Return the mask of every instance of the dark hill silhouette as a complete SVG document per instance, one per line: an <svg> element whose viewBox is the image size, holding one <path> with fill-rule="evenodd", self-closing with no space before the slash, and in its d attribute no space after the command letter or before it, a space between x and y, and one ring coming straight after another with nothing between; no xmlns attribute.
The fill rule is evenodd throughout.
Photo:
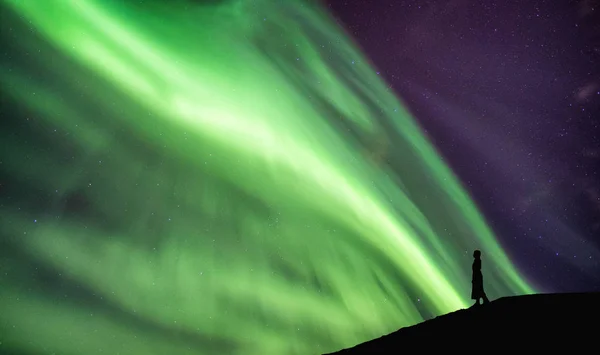
<svg viewBox="0 0 600 355"><path fill-rule="evenodd" d="M438 317L410 327L403 328L386 336L332 354L346 355L367 354L429 354L433 350L445 351L446 353L458 351L465 353L495 353L500 352L521 353L526 350L539 352L547 350L558 353L572 353L576 350L581 350L585 353L600 353L600 293L542 294L500 298L486 305L461 310Z"/></svg>

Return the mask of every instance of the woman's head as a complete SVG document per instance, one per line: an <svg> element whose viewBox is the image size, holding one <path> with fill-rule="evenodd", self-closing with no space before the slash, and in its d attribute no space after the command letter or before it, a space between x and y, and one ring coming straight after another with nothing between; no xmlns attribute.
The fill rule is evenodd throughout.
<svg viewBox="0 0 600 355"><path fill-rule="evenodd" d="M481 255L481 254L480 250L475 250L473 254L473 257L477 259L479 259Z"/></svg>

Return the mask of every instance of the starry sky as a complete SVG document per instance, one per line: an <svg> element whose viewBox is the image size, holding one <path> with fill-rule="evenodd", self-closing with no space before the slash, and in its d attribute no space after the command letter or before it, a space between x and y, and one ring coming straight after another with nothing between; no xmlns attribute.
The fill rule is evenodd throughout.
<svg viewBox="0 0 600 355"><path fill-rule="evenodd" d="M546 289L560 292L600 290L600 263L598 251L600 244L600 2L591 0L575 1L386 1L375 2L353 1L328 1L328 6L365 52L393 91L403 99L446 160L468 188L509 254L515 258L520 270L536 280Z"/></svg>
<svg viewBox="0 0 600 355"><path fill-rule="evenodd" d="M36 354L197 354L299 354L332 352L470 305L472 249L481 249L484 283L489 299L540 292L598 290L600 203L598 120L600 99L598 10L594 2L560 5L534 2L388 2L240 0L191 1L48 0L44 2L0 0L0 352Z"/></svg>

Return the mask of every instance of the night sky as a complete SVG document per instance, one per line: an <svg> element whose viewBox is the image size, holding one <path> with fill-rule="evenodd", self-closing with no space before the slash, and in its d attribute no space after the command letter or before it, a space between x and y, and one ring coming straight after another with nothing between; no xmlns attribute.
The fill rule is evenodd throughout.
<svg viewBox="0 0 600 355"><path fill-rule="evenodd" d="M473 249L481 249L483 281L489 299L540 292L599 291L600 283L600 6L597 2L481 1L400 1L218 0L214 1L0 0L0 353L55 354L301 354L326 353L349 347L431 318L471 306Z"/></svg>
<svg viewBox="0 0 600 355"><path fill-rule="evenodd" d="M365 52L393 90L404 100L446 160L467 187L508 252L515 260L520 270L535 280L546 289L560 292L600 290L600 261L598 257L600 236L600 1L385 1L329 1L329 7Z"/></svg>

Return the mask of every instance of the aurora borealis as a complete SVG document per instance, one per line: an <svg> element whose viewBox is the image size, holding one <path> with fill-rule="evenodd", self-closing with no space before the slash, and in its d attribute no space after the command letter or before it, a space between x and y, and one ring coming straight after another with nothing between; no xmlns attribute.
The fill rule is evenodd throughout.
<svg viewBox="0 0 600 355"><path fill-rule="evenodd" d="M87 0L43 1L3 0L2 36L18 36L0 70L3 100L13 108L14 130L1 131L1 169L6 185L23 192L18 200L1 198L0 350L38 354L304 354L330 352L353 345L437 315L469 306L471 257L473 248L484 249L484 278L490 298L534 292L531 286L519 275L464 189L436 152L399 98L395 96L350 39L316 3L300 1L217 1L202 5L191 1L137 2Z"/></svg>

